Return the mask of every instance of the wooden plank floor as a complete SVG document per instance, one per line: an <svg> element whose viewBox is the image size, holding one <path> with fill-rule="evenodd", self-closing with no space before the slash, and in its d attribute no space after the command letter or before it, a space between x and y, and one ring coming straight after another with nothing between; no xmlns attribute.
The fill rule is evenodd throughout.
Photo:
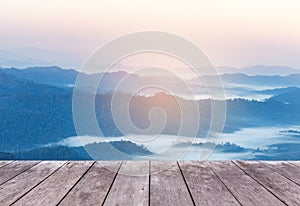
<svg viewBox="0 0 300 206"><path fill-rule="evenodd" d="M0 161L0 205L99 205L170 205L174 206L181 205L258 205L300 205L300 162L295 162L225 161L215 161L211 162L195 161L184 161L180 162L172 161L81 161Z"/></svg>

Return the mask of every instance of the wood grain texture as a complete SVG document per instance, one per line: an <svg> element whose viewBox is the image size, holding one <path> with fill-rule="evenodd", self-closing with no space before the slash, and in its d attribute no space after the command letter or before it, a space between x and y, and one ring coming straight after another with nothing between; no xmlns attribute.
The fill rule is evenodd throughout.
<svg viewBox="0 0 300 206"><path fill-rule="evenodd" d="M36 165L24 172L12 179L0 186L0 205L10 205L24 195L33 188L58 169L58 168L64 164L64 162L60 161L59 162L51 161L46 161L40 163Z"/></svg>
<svg viewBox="0 0 300 206"><path fill-rule="evenodd" d="M231 162L225 161L227 162L219 161L221 162L214 161L212 162L208 162L206 163L214 172L227 187L239 202L243 205L267 205L271 206L280 205L285 205L268 191L249 176L246 174Z"/></svg>
<svg viewBox="0 0 300 206"><path fill-rule="evenodd" d="M292 164L297 167L300 168L300 161L287 161L291 164Z"/></svg>
<svg viewBox="0 0 300 206"><path fill-rule="evenodd" d="M254 162L236 161L236 164L241 168L249 175L255 179L259 182L272 193L278 198L288 205L300 205L300 194L299 196L300 186L298 186L298 185L284 177L273 170L265 166L259 162Z"/></svg>
<svg viewBox="0 0 300 206"><path fill-rule="evenodd" d="M22 161L24 162L19 161L15 161L0 168L0 185L3 184L9 180L13 178L30 168L39 163L39 161Z"/></svg>
<svg viewBox="0 0 300 206"><path fill-rule="evenodd" d="M299 185L300 185L300 168L288 162L279 162L270 161L266 162L260 162L261 165L272 169L276 172L289 179L295 183Z"/></svg>
<svg viewBox="0 0 300 206"><path fill-rule="evenodd" d="M0 161L0 168L8 164L12 163L12 161Z"/></svg>
<svg viewBox="0 0 300 206"><path fill-rule="evenodd" d="M62 201L59 205L63 205L67 206L72 205L84 206L85 205L89 206L98 205L102 205L107 194L112 184L120 166L121 162L113 161L97 161L92 167L78 183Z"/></svg>
<svg viewBox="0 0 300 206"><path fill-rule="evenodd" d="M291 162L241 161L215 161L211 162L193 161L185 161L177 163L176 161L128 161L124 162L104 161L74 161L70 162L56 161L12 161L0 161L0 183L0 205L84 205L168 205L240 205L300 205L300 172L300 163L295 161Z"/></svg>
<svg viewBox="0 0 300 206"><path fill-rule="evenodd" d="M67 163L48 178L15 203L14 205L53 205L57 205L64 196L76 183L85 173L91 166L94 163L90 161L73 161Z"/></svg>
<svg viewBox="0 0 300 206"><path fill-rule="evenodd" d="M194 205L194 204L188 190L183 177L179 168L175 161L152 161L150 165L150 205L156 206L163 205L170 205L177 206L186 205L184 206Z"/></svg>
<svg viewBox="0 0 300 206"><path fill-rule="evenodd" d="M211 206L221 205L225 206L229 206L240 205L234 197L223 184L207 165L202 162L194 161L184 161L178 163L186 180L188 187L190 190L196 205Z"/></svg>
<svg viewBox="0 0 300 206"><path fill-rule="evenodd" d="M148 205L149 195L149 161L125 161L122 165L117 176L107 197L103 205L111 206L122 205L136 205L141 206Z"/></svg>

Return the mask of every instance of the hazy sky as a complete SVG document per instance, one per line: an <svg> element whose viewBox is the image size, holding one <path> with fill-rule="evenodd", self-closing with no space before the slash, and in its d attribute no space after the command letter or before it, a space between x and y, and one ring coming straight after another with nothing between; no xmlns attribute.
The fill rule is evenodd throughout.
<svg viewBox="0 0 300 206"><path fill-rule="evenodd" d="M300 0L197 0L193 1L157 0L145 1L139 0L131 1L67 0L0 0L1 9L0 14L0 66L25 66L35 64L45 65L52 64L67 67L80 67L91 53L106 42L125 34L139 31L152 30L170 32L181 36L195 43L207 54L214 64L218 66L223 65L240 67L254 64L283 65L300 68Z"/></svg>

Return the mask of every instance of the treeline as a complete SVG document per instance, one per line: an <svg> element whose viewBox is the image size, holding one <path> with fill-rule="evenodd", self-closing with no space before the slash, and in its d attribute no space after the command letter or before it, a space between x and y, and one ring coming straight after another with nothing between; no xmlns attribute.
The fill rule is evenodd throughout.
<svg viewBox="0 0 300 206"><path fill-rule="evenodd" d="M90 160L94 159L103 160L126 159L131 159L135 156L143 156L153 154L149 150L142 145L138 145L129 141L116 141L108 143L95 143L87 145L84 147L78 147L56 146L49 146L36 149L11 153L7 152L0 152L0 160ZM95 154L91 158L90 154Z"/></svg>
<svg viewBox="0 0 300 206"><path fill-rule="evenodd" d="M18 80L0 72L0 92L0 151L9 152L15 152L38 148L50 143L54 143L66 138L76 135L72 114L72 92L51 86L38 84L27 81ZM274 97L265 102L251 101L241 99L227 100L227 114L225 126L225 132L233 132L245 127L300 124L300 108L298 102L300 102L300 92L294 93L285 95L281 94L278 98ZM152 108L159 107L164 110L167 118L166 125L162 133L172 135L176 135L180 129L182 116L181 107L190 108L195 102L179 98L178 100L174 96L160 93L151 97L137 96L132 97L129 110L131 120L139 129L145 129L151 125L149 114ZM113 119L111 111L111 103L112 93L98 94L96 97L96 107L95 109L98 123L105 136L121 136L123 135L116 126ZM200 119L198 137L205 137L210 126L212 110L210 100L201 100L196 102L200 111L200 114L191 113L185 114L188 116L199 115ZM120 98L119 109L123 109L128 106L123 103L122 98L127 99L127 94L119 94ZM86 135L98 135L87 130ZM83 99L90 94L82 94ZM189 130L187 129L187 133L182 135L189 136ZM214 101L215 105L222 102ZM131 133L129 127L126 133ZM292 98L293 102L287 102ZM189 112L194 112L191 110L185 110ZM190 125L194 124L192 119Z"/></svg>

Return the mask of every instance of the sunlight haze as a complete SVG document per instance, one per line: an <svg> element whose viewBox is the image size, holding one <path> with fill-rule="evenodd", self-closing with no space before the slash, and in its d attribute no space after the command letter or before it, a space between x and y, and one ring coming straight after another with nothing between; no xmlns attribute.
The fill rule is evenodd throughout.
<svg viewBox="0 0 300 206"><path fill-rule="evenodd" d="M216 66L230 66L241 67L255 64L282 65L300 68L300 61L299 57L300 51L300 1L294 0L257 0L245 2L240 0L184 1L141 1L59 1L45 1L31 0L25 1L9 0L1 0L0 24L1 66L22 66L39 64L44 65L55 65L78 68L82 65L88 56L105 43L122 35L139 31L146 31L151 30L169 32L183 37L193 42L206 53ZM15 59L19 54L23 59ZM25 51L26 55L22 56Z"/></svg>

